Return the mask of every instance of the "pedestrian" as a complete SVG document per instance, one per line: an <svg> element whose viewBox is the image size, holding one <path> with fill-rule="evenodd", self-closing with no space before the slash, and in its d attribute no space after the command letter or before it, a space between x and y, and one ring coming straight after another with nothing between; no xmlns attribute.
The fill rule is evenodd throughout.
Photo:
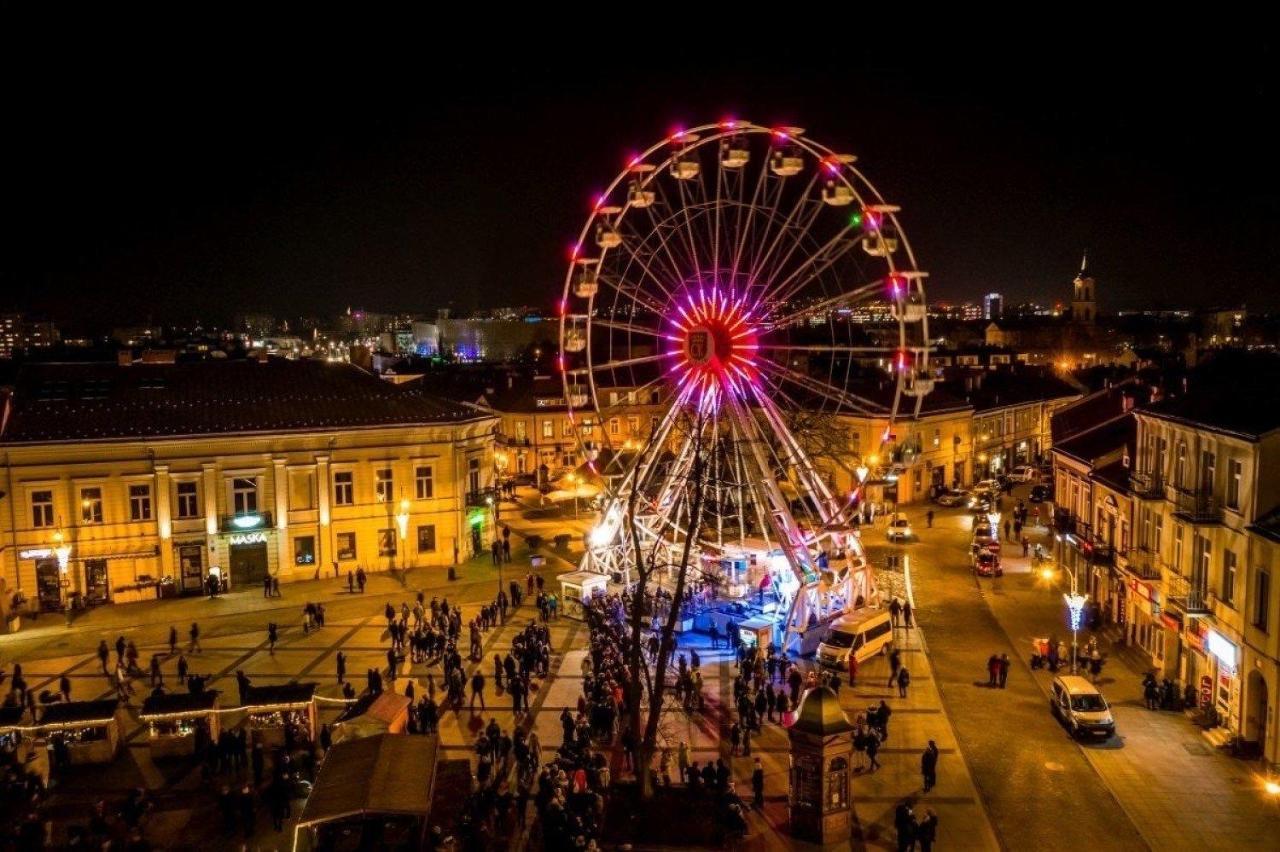
<svg viewBox="0 0 1280 852"><path fill-rule="evenodd" d="M173 657L176 653L177 637L177 632L174 626L170 625L168 635L169 655Z"/></svg>
<svg viewBox="0 0 1280 852"><path fill-rule="evenodd" d="M856 688L856 681L858 669L858 662L856 654L853 650L850 650L848 661L849 685Z"/></svg>
<svg viewBox="0 0 1280 852"><path fill-rule="evenodd" d="M1003 525L1004 529L1004 538L1006 541L1011 540L1011 524L1010 519L1006 518Z"/></svg>
<svg viewBox="0 0 1280 852"><path fill-rule="evenodd" d="M987 662L988 674L988 686L993 688L997 686L999 673L999 658L997 654L993 653L989 658Z"/></svg>
<svg viewBox="0 0 1280 852"><path fill-rule="evenodd" d="M111 676L107 666L109 659L110 652L105 639L101 639L97 651L97 655L100 661L101 667L104 675Z"/></svg>
<svg viewBox="0 0 1280 852"><path fill-rule="evenodd" d="M865 750L869 760L869 764L868 771L873 771L881 767L876 757L880 746L881 740L874 730L867 733L865 740Z"/></svg>
<svg viewBox="0 0 1280 852"><path fill-rule="evenodd" d="M1024 558L1028 556L1030 547L1030 542L1027 536L1023 535L1021 538L1020 542L1022 550L1022 555Z"/></svg>
<svg viewBox="0 0 1280 852"><path fill-rule="evenodd" d="M188 664L185 658L185 656L180 654L176 665L179 683L185 685L187 681Z"/></svg>
<svg viewBox="0 0 1280 852"><path fill-rule="evenodd" d="M273 622L269 622L267 629L269 649L269 654L274 655L274 648L278 640L278 630L277 625Z"/></svg>
<svg viewBox="0 0 1280 852"><path fill-rule="evenodd" d="M337 683L341 684L345 682L346 666L346 656L340 649L336 654Z"/></svg>
<svg viewBox="0 0 1280 852"><path fill-rule="evenodd" d="M268 599L271 595L271 580L270 576L264 576L263 581L263 597Z"/></svg>
<svg viewBox="0 0 1280 852"><path fill-rule="evenodd" d="M755 757L754 762L751 783L752 783L753 797L752 807L758 810L763 809L764 803L764 772L760 757Z"/></svg>
<svg viewBox="0 0 1280 852"><path fill-rule="evenodd" d="M362 566L356 569L356 582L360 593L364 594L367 581L367 576Z"/></svg>
<svg viewBox="0 0 1280 852"><path fill-rule="evenodd" d="M189 631L190 645L188 650L198 653L202 651L199 641L200 629L197 622L193 622Z"/></svg>
<svg viewBox="0 0 1280 852"><path fill-rule="evenodd" d="M150 660L150 686L154 687L163 685L163 678L159 654L153 654Z"/></svg>
<svg viewBox="0 0 1280 852"><path fill-rule="evenodd" d="M348 590L349 594L354 594L354 576L353 572L349 570L347 574L347 580Z"/></svg>
<svg viewBox="0 0 1280 852"><path fill-rule="evenodd" d="M897 834L898 848L899 852L908 852L914 848L916 837L916 826L913 810L913 799L907 798L895 808L894 823Z"/></svg>
<svg viewBox="0 0 1280 852"><path fill-rule="evenodd" d="M923 779L923 791L927 793L936 785L936 771L939 754L939 750L934 740L930 740L921 757L921 768Z"/></svg>
<svg viewBox="0 0 1280 852"><path fill-rule="evenodd" d="M934 517L934 513L932 509L929 509L926 513L927 528L931 528L933 523Z"/></svg>
<svg viewBox="0 0 1280 852"><path fill-rule="evenodd" d="M509 537L504 537L502 544L502 551L503 561L509 563L511 560L511 546Z"/></svg>
<svg viewBox="0 0 1280 852"><path fill-rule="evenodd" d="M914 626L913 617L913 610L911 602L909 601L904 602L902 611L905 628L910 629Z"/></svg>
<svg viewBox="0 0 1280 852"><path fill-rule="evenodd" d="M1003 689L1005 688L1010 666L1010 661L1007 653L1002 653L998 662L998 676L999 688Z"/></svg>
<svg viewBox="0 0 1280 852"><path fill-rule="evenodd" d="M477 669L471 679L471 692L470 709L474 711L474 705L477 697L479 697L482 710L486 710L484 696L485 679L483 674Z"/></svg>
<svg viewBox="0 0 1280 852"><path fill-rule="evenodd" d="M899 600L896 596L890 601L889 609L891 616L891 622L893 627L899 626L899 621L902 608Z"/></svg>
<svg viewBox="0 0 1280 852"><path fill-rule="evenodd" d="M891 651L889 661L891 671L886 685L890 687L894 686L897 682L899 671L901 667L901 655L899 650L895 648Z"/></svg>
<svg viewBox="0 0 1280 852"><path fill-rule="evenodd" d="M931 852L932 846L936 839L938 822L938 817L932 809L926 809L924 819L917 824L915 832L915 838L920 847L920 852Z"/></svg>
<svg viewBox="0 0 1280 852"><path fill-rule="evenodd" d="M742 734L740 725L736 720L732 725L730 730L731 756L736 756L740 747Z"/></svg>
<svg viewBox="0 0 1280 852"><path fill-rule="evenodd" d="M900 698L907 698L907 691L910 681L910 677L908 669L904 666L899 670L897 680L898 689Z"/></svg>

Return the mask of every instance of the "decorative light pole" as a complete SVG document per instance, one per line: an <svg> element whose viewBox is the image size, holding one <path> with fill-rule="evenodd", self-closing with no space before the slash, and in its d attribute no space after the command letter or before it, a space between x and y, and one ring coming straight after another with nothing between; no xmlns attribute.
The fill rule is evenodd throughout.
<svg viewBox="0 0 1280 852"><path fill-rule="evenodd" d="M407 536L410 517L410 501L406 498L401 498L399 505L399 511L395 517L400 538L402 551L401 558L401 569L404 570L407 562L407 557L404 551L407 551Z"/></svg>
<svg viewBox="0 0 1280 852"><path fill-rule="evenodd" d="M1071 579L1071 591L1063 594L1068 610L1073 639L1072 644L1071 672L1076 675L1078 666L1078 632L1082 624L1084 608L1089 596L1078 591L1078 575L1075 569L1067 566L1063 558L1058 561L1069 574ZM1052 568L1046 567L1041 569L1041 576L1049 582L1053 579L1054 574ZM1057 541L1062 542L1062 535L1056 535Z"/></svg>

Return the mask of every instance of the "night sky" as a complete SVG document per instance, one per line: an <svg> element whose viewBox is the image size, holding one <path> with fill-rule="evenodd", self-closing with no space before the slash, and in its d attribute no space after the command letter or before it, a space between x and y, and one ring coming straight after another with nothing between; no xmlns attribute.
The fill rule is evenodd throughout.
<svg viewBox="0 0 1280 852"><path fill-rule="evenodd" d="M36 310L64 323L219 320L250 310L295 317L355 307L413 311L519 304L550 306L561 286L566 248L581 226L591 195L619 170L625 156L681 125L737 116L763 123L796 123L833 148L853 151L882 193L903 206L903 221L936 299L973 300L995 288L1011 299L1061 300L1087 246L1105 309L1240 304L1280 308L1277 171L1271 126L1277 109L1273 47L1246 34L1222 43L1081 36L1021 45L915 40L911 51L878 49L857 58L826 59L821 30L806 32L794 49L665 51L655 48L647 64L623 60L629 40L621 31L606 49L576 42L541 45L533 33L524 52L478 49L457 60L436 49L378 50L356 35L304 50L265 42L251 47L93 43L42 55L43 45L14 44L1 60L7 84L3 139L5 241L0 268L0 309Z"/></svg>

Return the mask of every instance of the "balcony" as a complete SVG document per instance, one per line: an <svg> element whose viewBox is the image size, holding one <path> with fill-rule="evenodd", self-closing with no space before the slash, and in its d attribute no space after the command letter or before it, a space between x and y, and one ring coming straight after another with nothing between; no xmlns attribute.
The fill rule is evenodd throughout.
<svg viewBox="0 0 1280 852"><path fill-rule="evenodd" d="M1205 489L1188 489L1169 487L1169 497L1175 504L1174 516L1193 524L1219 524L1224 520L1221 502Z"/></svg>
<svg viewBox="0 0 1280 852"><path fill-rule="evenodd" d="M487 488L467 492L465 496L465 504L468 508L475 507L480 507L487 508L493 505L499 499L495 488Z"/></svg>
<svg viewBox="0 0 1280 852"><path fill-rule="evenodd" d="M1164 499L1165 495L1165 488L1163 478L1158 475L1147 473L1131 473L1129 479L1130 490L1139 498L1151 500Z"/></svg>
<svg viewBox="0 0 1280 852"><path fill-rule="evenodd" d="M1156 555L1152 550L1143 546L1139 546L1126 551L1117 552L1117 566L1136 578L1147 581L1157 582L1162 579L1162 573L1159 567Z"/></svg>
<svg viewBox="0 0 1280 852"><path fill-rule="evenodd" d="M1094 533L1090 524L1078 517L1065 512L1059 512L1054 517L1056 531L1093 565L1114 565L1116 555L1113 546Z"/></svg>
<svg viewBox="0 0 1280 852"><path fill-rule="evenodd" d="M222 515L219 520L219 528L224 532L245 532L263 529L270 529L272 525L272 516L270 512L243 512L230 515Z"/></svg>
<svg viewBox="0 0 1280 852"><path fill-rule="evenodd" d="M499 432L495 434L495 442L498 446L511 448L522 447L532 447L532 441L527 437L522 439Z"/></svg>
<svg viewBox="0 0 1280 852"><path fill-rule="evenodd" d="M1167 601L1168 605L1180 610L1190 617L1197 617L1211 614L1210 601L1212 596L1204 583L1197 583L1179 574L1170 574L1168 580L1168 588Z"/></svg>

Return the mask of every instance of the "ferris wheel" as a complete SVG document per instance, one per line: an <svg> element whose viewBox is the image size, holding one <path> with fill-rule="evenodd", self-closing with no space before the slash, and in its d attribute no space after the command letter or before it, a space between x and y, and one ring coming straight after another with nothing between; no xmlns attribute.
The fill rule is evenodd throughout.
<svg viewBox="0 0 1280 852"><path fill-rule="evenodd" d="M824 417L864 416L884 426L877 439L888 442L899 411L915 411L932 388L924 279L898 219L899 208L887 202L858 169L855 156L826 148L795 127L770 128L743 121L725 121L675 132L632 158L595 201L570 256L561 303L559 364L571 421L604 491L603 510L588 537L583 569L630 577L638 559L669 564L689 542L701 569L748 552L763 554L779 613L785 612L788 647L815 622L876 599L877 589L852 520L859 490L837 493L807 447L815 412Z"/></svg>

